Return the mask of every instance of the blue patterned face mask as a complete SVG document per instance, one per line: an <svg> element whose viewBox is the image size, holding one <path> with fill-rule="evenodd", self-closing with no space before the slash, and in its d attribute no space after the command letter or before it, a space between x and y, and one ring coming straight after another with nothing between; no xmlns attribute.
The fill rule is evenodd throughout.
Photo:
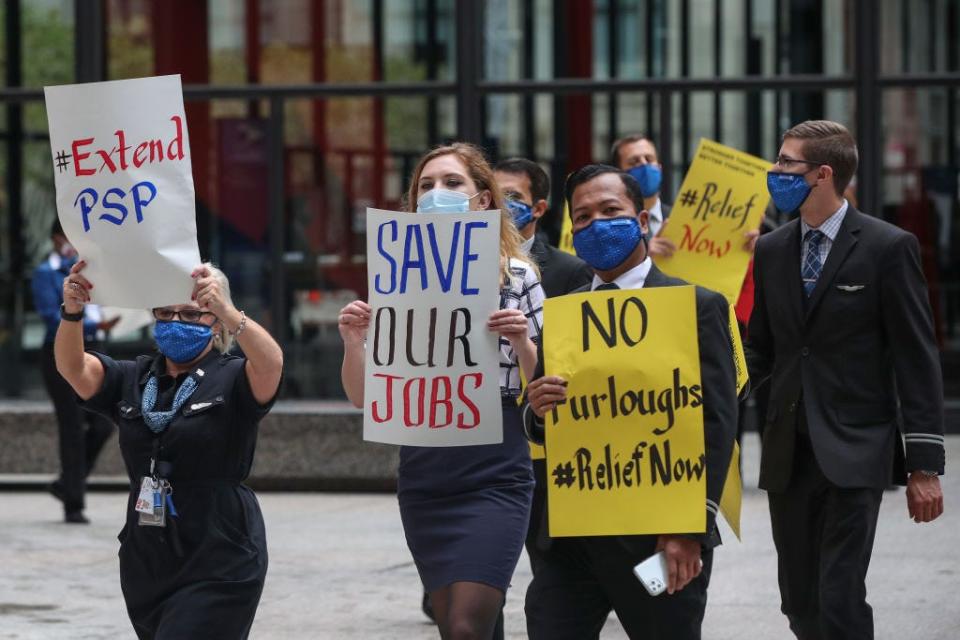
<svg viewBox="0 0 960 640"><path fill-rule="evenodd" d="M212 330L209 326L176 321L157 321L154 330L154 338L161 353L172 361L179 364L190 362L198 357L212 338Z"/></svg>
<svg viewBox="0 0 960 640"><path fill-rule="evenodd" d="M417 209L417 213L467 213L470 209L470 205L469 201L478 194L470 196L462 192L449 190L441 188L434 188L426 193L418 200Z"/></svg>
<svg viewBox="0 0 960 640"><path fill-rule="evenodd" d="M638 218L633 216L595 219L592 223L573 234L573 244L578 256L596 270L607 271L620 265L632 254L644 237Z"/></svg>
<svg viewBox="0 0 960 640"><path fill-rule="evenodd" d="M767 172L767 186L773 202L777 209L784 213L791 213L799 209L813 189L805 180L806 173L800 174L780 172Z"/></svg>
<svg viewBox="0 0 960 640"><path fill-rule="evenodd" d="M640 186L643 197L648 198L656 194L660 189L662 178L662 172L659 166L655 164L645 164L636 166L628 170L627 173L636 179Z"/></svg>
<svg viewBox="0 0 960 640"><path fill-rule="evenodd" d="M519 231L527 226L533 219L533 212L531 206L518 200L507 199L506 204L512 215L516 227Z"/></svg>

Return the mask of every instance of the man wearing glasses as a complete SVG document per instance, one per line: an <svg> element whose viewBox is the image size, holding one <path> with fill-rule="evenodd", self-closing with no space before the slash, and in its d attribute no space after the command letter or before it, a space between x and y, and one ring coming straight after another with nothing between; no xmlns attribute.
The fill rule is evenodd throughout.
<svg viewBox="0 0 960 640"><path fill-rule="evenodd" d="M830 121L806 121L785 132L779 156L768 175L768 187L776 208L799 217L760 238L754 258L755 302L748 332L747 357L752 384L771 383L769 404L766 412L759 486L768 492L773 537L777 550L782 609L796 637L803 639L873 638L872 608L866 602L865 578L871 555L882 494L891 481L907 485L908 514L918 523L931 522L943 512L943 498L938 477L944 470L942 378L925 280L921 268L917 238L899 228L855 210L842 196L857 168L856 142L844 126Z"/></svg>

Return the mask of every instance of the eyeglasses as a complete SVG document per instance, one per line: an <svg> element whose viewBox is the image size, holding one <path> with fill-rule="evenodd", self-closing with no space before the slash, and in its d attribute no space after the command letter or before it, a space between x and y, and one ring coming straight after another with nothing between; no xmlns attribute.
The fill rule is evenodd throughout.
<svg viewBox="0 0 960 640"><path fill-rule="evenodd" d="M165 321L171 321L176 317L183 322L196 323L203 317L207 315L216 315L211 312L207 312L195 309L185 309L177 311L167 308L154 308L152 311L156 320Z"/></svg>
<svg viewBox="0 0 960 640"><path fill-rule="evenodd" d="M803 164L817 167L822 166L823 163L798 159L794 159L783 155L779 155L774 160L774 165L778 165L784 169L788 169L796 164Z"/></svg>

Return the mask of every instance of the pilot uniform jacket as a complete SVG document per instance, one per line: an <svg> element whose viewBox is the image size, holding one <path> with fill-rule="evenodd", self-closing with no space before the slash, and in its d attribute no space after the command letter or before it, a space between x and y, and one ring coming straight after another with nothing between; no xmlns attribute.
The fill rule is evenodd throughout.
<svg viewBox="0 0 960 640"><path fill-rule="evenodd" d="M738 414L736 376L729 325L728 304L722 294L697 286L696 293L697 323L701 378L704 396L703 411L706 463L706 532L689 532L708 549L718 545L720 540L716 525L716 517L736 435ZM654 264L645 278L644 288L688 285L685 281L665 275ZM531 441L541 444L545 436L543 423L536 419L529 405L524 405L524 426ZM541 339L538 365L532 380L544 376L544 362ZM620 541L626 547L631 547L631 536L621 536ZM587 285L572 293L589 292L592 286Z"/></svg>
<svg viewBox="0 0 960 640"><path fill-rule="evenodd" d="M849 206L811 296L806 299L801 282L801 227L799 218L759 238L754 259L755 303L748 330L747 355L750 377L754 385L771 380L770 398L763 433L760 487L772 492L784 492L790 482L800 410L804 415L811 448L825 477L837 487L883 489L892 482L905 483L907 470L944 471L942 378L930 307L916 237L895 226L859 212ZM905 459L901 431L906 444Z"/></svg>
<svg viewBox="0 0 960 640"><path fill-rule="evenodd" d="M94 353L103 362L105 377L101 390L82 405L118 423L120 448L131 484L126 524L119 535L121 585L129 616L139 638L247 638L260 597L267 569L267 550L263 517L254 493L242 484L251 470L259 423L274 401L261 405L254 399L245 371L246 358L230 356L211 350L190 373L174 378L166 374L164 356L140 356L134 361L119 361ZM142 477L149 475L153 456L164 462L173 491L172 500L177 513L173 527L138 526L138 514L134 509ZM170 410L175 392L188 375L194 375L199 384L164 431L155 435L142 419L141 396L150 376L157 376L159 389L155 410Z"/></svg>

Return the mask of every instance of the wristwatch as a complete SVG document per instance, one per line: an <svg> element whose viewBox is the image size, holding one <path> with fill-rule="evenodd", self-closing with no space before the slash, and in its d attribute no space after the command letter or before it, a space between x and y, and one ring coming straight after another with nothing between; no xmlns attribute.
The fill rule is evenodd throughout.
<svg viewBox="0 0 960 640"><path fill-rule="evenodd" d="M82 310L76 313L71 313L67 312L63 303L61 303L60 308L60 315L61 319L72 322L78 322L83 320L84 316L84 311Z"/></svg>
<svg viewBox="0 0 960 640"><path fill-rule="evenodd" d="M915 470L914 473L918 473L926 477L930 478L939 476L939 473L937 471L923 470Z"/></svg>

